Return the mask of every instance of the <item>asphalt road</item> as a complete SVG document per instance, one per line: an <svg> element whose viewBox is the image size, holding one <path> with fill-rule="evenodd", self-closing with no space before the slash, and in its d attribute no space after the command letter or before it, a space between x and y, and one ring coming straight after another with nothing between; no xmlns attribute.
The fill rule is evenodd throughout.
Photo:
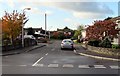
<svg viewBox="0 0 120 76"><path fill-rule="evenodd" d="M60 49L60 45L61 41L57 40L59 41L53 41L53 43L51 44L46 44L47 46L40 48L34 50L29 52L15 55L5 56L2 57L2 73L5 74L119 74L118 66L118 62L114 61L103 60L91 58L83 56L77 55L71 50L62 50ZM79 47L81 46L76 46L77 50L79 50Z"/></svg>

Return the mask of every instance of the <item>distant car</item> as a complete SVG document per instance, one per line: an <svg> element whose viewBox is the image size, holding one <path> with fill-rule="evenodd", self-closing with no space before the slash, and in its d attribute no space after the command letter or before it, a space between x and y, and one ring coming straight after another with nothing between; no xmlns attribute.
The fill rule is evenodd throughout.
<svg viewBox="0 0 120 76"><path fill-rule="evenodd" d="M35 39L33 40L37 39L32 35L24 35L24 39L25 38Z"/></svg>
<svg viewBox="0 0 120 76"><path fill-rule="evenodd" d="M74 42L70 39L64 39L61 43L61 50L66 49L72 49L73 51L74 47Z"/></svg>
<svg viewBox="0 0 120 76"><path fill-rule="evenodd" d="M24 35L25 46L26 45L37 45L37 41L35 37L32 35Z"/></svg>
<svg viewBox="0 0 120 76"><path fill-rule="evenodd" d="M46 43L47 41L48 40L43 37L38 37L37 39L39 43Z"/></svg>

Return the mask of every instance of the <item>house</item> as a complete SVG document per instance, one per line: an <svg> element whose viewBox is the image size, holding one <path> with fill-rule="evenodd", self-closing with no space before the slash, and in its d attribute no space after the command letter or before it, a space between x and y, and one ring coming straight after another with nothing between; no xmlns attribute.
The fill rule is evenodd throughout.
<svg viewBox="0 0 120 76"><path fill-rule="evenodd" d="M39 33L43 30L41 26L41 28L35 28L29 27L33 29L35 33L38 33L39 31ZM29 28L24 28L24 34L27 35L28 31Z"/></svg>
<svg viewBox="0 0 120 76"><path fill-rule="evenodd" d="M71 38L72 37L74 33L73 34L73 30L72 30L67 27L63 28L65 29L57 29L58 34L59 33L63 33L66 38Z"/></svg>
<svg viewBox="0 0 120 76"><path fill-rule="evenodd" d="M33 29L35 35L37 35L37 37L45 37L45 30L43 30L41 26L41 28L35 28L29 27ZM27 35L28 33L28 29L30 28L24 28L24 34ZM48 32L47 31L46 36L48 36Z"/></svg>
<svg viewBox="0 0 120 76"><path fill-rule="evenodd" d="M80 32L82 33L82 38L85 38L86 36L86 29L84 29Z"/></svg>
<svg viewBox="0 0 120 76"><path fill-rule="evenodd" d="M113 20L115 23L116 21L117 26L115 28L118 32L119 30L119 33L118 33L116 38L113 39L113 43L111 44L115 44L120 45L120 20L120 16L110 19Z"/></svg>

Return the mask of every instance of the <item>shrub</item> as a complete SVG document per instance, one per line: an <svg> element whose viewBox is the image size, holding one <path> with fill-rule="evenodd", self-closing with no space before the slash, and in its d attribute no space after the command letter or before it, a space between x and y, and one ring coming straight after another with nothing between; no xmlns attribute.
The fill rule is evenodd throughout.
<svg viewBox="0 0 120 76"><path fill-rule="evenodd" d="M112 44L112 48L115 49L119 49L120 47L120 45L116 44Z"/></svg>
<svg viewBox="0 0 120 76"><path fill-rule="evenodd" d="M99 43L102 41L98 40L90 40L89 42L88 40L88 45L99 47Z"/></svg>
<svg viewBox="0 0 120 76"><path fill-rule="evenodd" d="M2 41L2 46L6 46L11 45L10 39L8 38L4 38Z"/></svg>
<svg viewBox="0 0 120 76"><path fill-rule="evenodd" d="M99 45L102 47L107 48L111 48L112 45L110 40L106 37Z"/></svg>
<svg viewBox="0 0 120 76"><path fill-rule="evenodd" d="M78 43L77 40L73 40L74 43Z"/></svg>

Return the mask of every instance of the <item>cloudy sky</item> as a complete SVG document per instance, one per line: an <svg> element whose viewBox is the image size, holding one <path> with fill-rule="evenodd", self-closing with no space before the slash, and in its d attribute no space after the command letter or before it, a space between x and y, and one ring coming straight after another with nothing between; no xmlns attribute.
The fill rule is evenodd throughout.
<svg viewBox="0 0 120 76"><path fill-rule="evenodd" d="M42 27L44 29L44 15L46 12L47 16L47 30L56 30L58 28L64 28L66 26L72 29L76 29L78 25L91 25L94 21L95 20L102 20L108 17L114 17L118 16L118 1L120 0L114 0L114 2L111 0L69 0L71 1L63 0L28 0L0 0L0 18L4 15L4 11L6 11L10 13L14 10L19 10L17 11L22 12L24 8L31 8L31 10L25 10L26 12L26 14L29 19L29 20L24 27L26 28L29 27L38 28Z"/></svg>

